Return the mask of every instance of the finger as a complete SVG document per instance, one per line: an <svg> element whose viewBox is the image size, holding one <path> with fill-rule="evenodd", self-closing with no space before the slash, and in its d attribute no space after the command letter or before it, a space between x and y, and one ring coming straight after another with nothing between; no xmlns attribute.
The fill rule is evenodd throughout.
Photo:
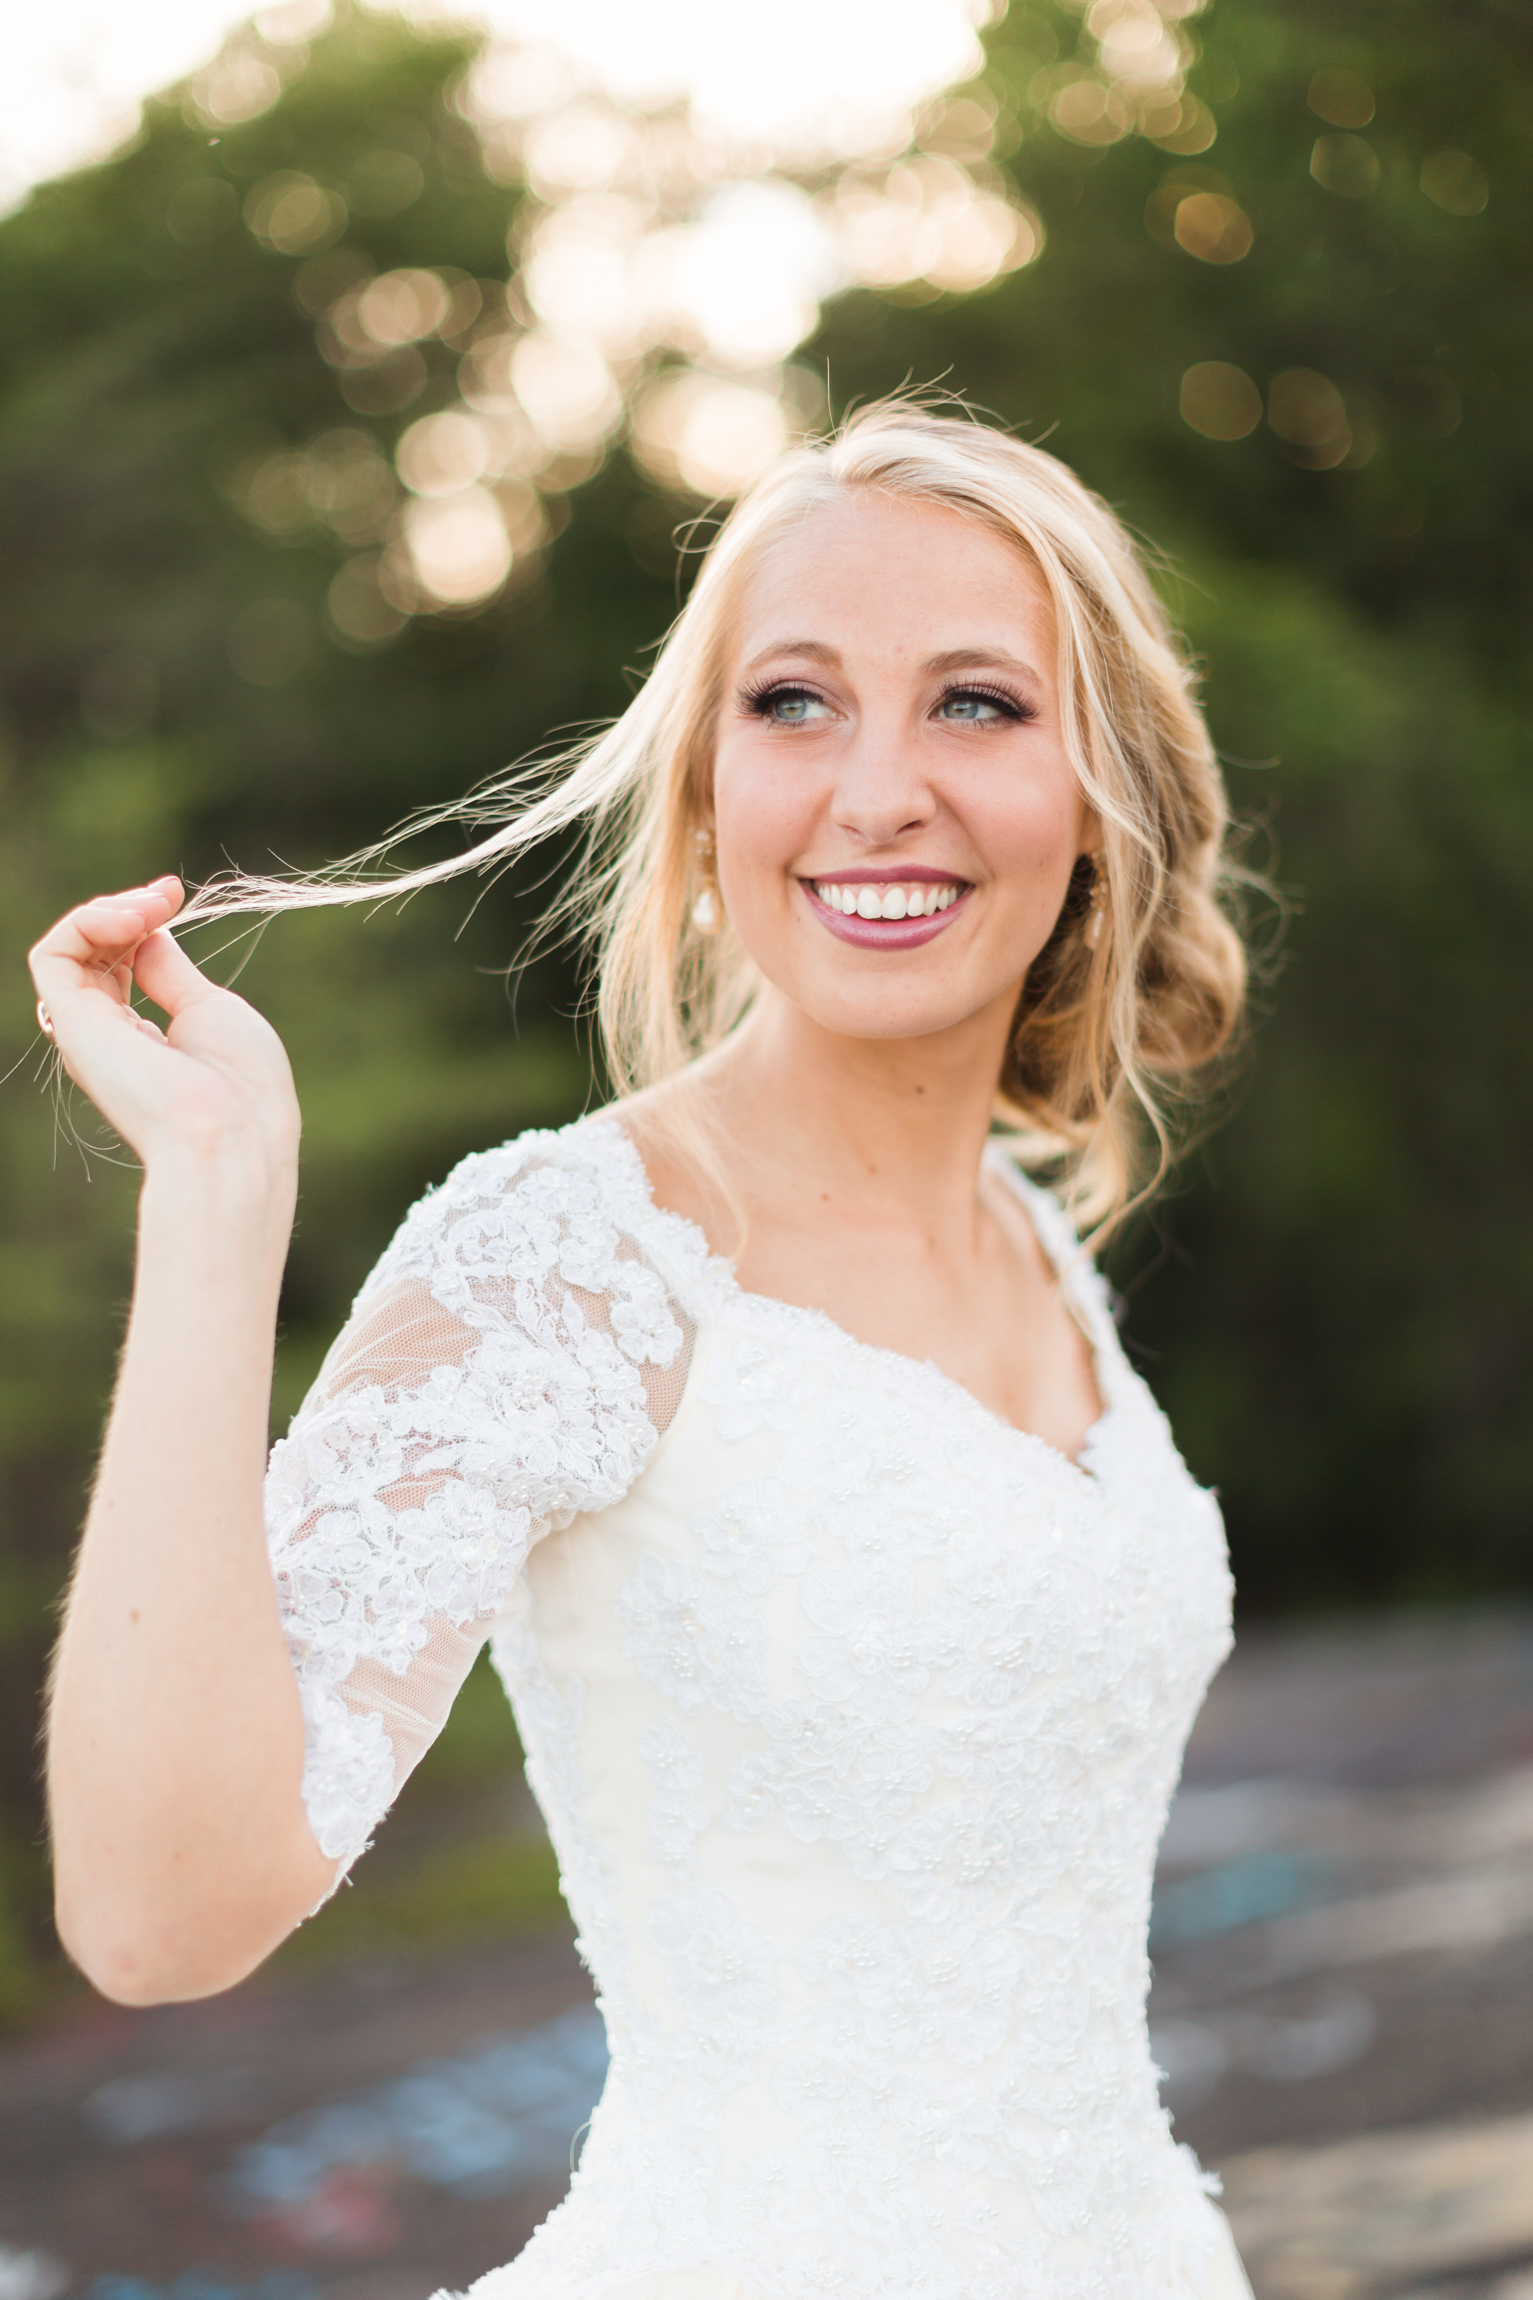
<svg viewBox="0 0 1533 2300"><path fill-rule="evenodd" d="M122 1015L129 1007L132 989L131 967L122 962L103 961L94 965L69 957L57 955L40 946L29 955L29 967L38 996L39 1019L52 1037L73 1037L81 1010L99 1009L105 1014Z"/></svg>
<svg viewBox="0 0 1533 2300"><path fill-rule="evenodd" d="M41 966L69 968L80 987L125 964L148 932L153 931L148 910L103 903L84 906L57 923L29 955L35 979Z"/></svg>
<svg viewBox="0 0 1533 2300"><path fill-rule="evenodd" d="M105 953L132 944L147 931L148 903L141 907L125 898L97 898L66 915L44 939L43 946L54 955L71 957L78 963L94 963Z"/></svg>
<svg viewBox="0 0 1533 2300"><path fill-rule="evenodd" d="M75 908L82 909L96 903L125 905L141 909L147 901L168 904L173 910L184 899L181 882L174 874L166 874L158 880L128 887L110 890L91 898Z"/></svg>
<svg viewBox="0 0 1533 2300"><path fill-rule="evenodd" d="M98 898L126 905L146 913L154 925L162 925L181 908L185 900L185 891L181 880L175 874L167 874L143 887L124 890L110 897Z"/></svg>
<svg viewBox="0 0 1533 2300"><path fill-rule="evenodd" d="M94 1041L99 1024L90 1023L92 1014L118 1028L131 1017L134 958L148 936L157 933L185 900L180 879L168 874L146 886L124 890L83 903L56 923L29 955L29 965L50 1036L82 1051L81 1030Z"/></svg>
<svg viewBox="0 0 1533 2300"><path fill-rule="evenodd" d="M57 1022L69 1004L83 996L106 1003L121 1004L127 994L128 979L118 963L109 959L95 961L54 950L41 943L29 954L29 968L37 994Z"/></svg>
<svg viewBox="0 0 1533 2300"><path fill-rule="evenodd" d="M184 900L183 884L176 874L167 873L152 881L128 887L111 890L87 900L139 904L147 897L170 903L173 909Z"/></svg>
<svg viewBox="0 0 1533 2300"><path fill-rule="evenodd" d="M45 942L29 953L29 967L39 999L55 1026L63 1028L73 1011L82 1006L124 1010L131 995L131 971L121 951L92 958L84 958L49 949Z"/></svg>
<svg viewBox="0 0 1533 2300"><path fill-rule="evenodd" d="M168 877L147 886L120 890L93 898L68 916L91 932L102 925L109 929L116 918L142 921L143 931L152 931L167 921L182 904L184 897L179 879Z"/></svg>
<svg viewBox="0 0 1533 2300"><path fill-rule="evenodd" d="M108 979L119 998L128 995L130 958L147 933L153 932L180 906L180 882L170 881L140 892L100 898L78 907L55 924L29 954L29 964L39 992L50 1005L73 990L105 987Z"/></svg>
<svg viewBox="0 0 1533 2300"><path fill-rule="evenodd" d="M160 929L141 941L133 957L133 976L144 993L173 1018L191 1006L207 998L220 998L227 995L203 974L170 932Z"/></svg>
<svg viewBox="0 0 1533 2300"><path fill-rule="evenodd" d="M56 955L72 957L79 963L98 962L103 950L129 946L163 923L180 907L184 897L179 879L167 877L149 886L123 890L93 898L69 911L41 939L37 949Z"/></svg>

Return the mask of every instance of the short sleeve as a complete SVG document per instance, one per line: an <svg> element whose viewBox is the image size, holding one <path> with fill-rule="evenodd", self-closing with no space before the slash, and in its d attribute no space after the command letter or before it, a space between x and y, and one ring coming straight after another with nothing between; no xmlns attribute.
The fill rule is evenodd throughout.
<svg viewBox="0 0 1533 2300"><path fill-rule="evenodd" d="M536 1542L622 1497L640 1473L681 1390L693 1329L660 1276L608 1214L595 1176L537 1153L538 1136L468 1160L415 1208L368 1281L286 1438L274 1448L266 1488L268 1543L305 1722L304 1801L317 1846L345 1872L436 1733Z"/></svg>

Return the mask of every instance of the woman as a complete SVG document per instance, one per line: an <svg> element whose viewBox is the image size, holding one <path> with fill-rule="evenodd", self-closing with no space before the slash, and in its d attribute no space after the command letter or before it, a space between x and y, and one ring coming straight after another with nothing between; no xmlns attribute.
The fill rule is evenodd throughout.
<svg viewBox="0 0 1533 2300"><path fill-rule="evenodd" d="M507 1684L609 2027L613 2069L570 2196L516 2261L475 2287L488 2300L1020 2300L1225 2300L1249 2293L1226 2228L1159 2107L1143 2022L1150 1871L1189 1725L1229 1642L1228 1576L1216 1507L1185 1472L1060 1207L1023 1169L1051 1158L1098 1229L1123 1211L1139 1138L1166 1139L1162 1107L1229 1035L1242 993L1238 943L1218 909L1224 798L1185 668L1123 530L1057 461L980 426L894 403L863 413L834 444L790 453L726 522L646 690L557 786L456 864L395 881L400 888L501 860L562 824L590 820L604 1032L625 1095L603 1116L471 1157L414 1209L362 1292L261 1493L273 1324L294 1199L299 1116L281 1045L248 1005L203 977L166 931L182 897L174 879L84 905L33 953L45 1028L146 1169L131 1330L58 1660L50 1752L60 1931L97 1986L129 2003L205 1995L240 1979L337 1885L435 1731L486 1636ZM377 896L376 875L290 885L242 881L182 913ZM170 1017L164 1037L128 1004L133 981Z"/></svg>

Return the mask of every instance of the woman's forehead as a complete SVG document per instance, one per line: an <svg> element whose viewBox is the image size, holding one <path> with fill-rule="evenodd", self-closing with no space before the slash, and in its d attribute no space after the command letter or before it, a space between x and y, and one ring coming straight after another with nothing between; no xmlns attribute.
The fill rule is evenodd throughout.
<svg viewBox="0 0 1533 2300"><path fill-rule="evenodd" d="M771 648L843 650L848 644L919 635L922 657L1001 649L1030 658L1052 654L1053 609L1047 585L1027 546L947 504L884 490L858 489L819 503L762 547L746 579L732 637L737 661Z"/></svg>

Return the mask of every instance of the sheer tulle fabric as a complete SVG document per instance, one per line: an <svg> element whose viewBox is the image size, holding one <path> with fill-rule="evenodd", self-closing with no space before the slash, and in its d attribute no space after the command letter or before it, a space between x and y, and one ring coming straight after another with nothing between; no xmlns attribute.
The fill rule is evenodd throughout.
<svg viewBox="0 0 1533 2300"><path fill-rule="evenodd" d="M304 1789L316 1839L344 1873L437 1729L486 1636L507 1686L610 2034L614 2064L569 2196L518 2259L474 2287L484 2300L1248 2300L1226 2228L1160 2109L1144 2026L1149 1875L1188 1728L1229 1637L1229 1585L1217 1510L1186 1474L1153 1401L1121 1355L1104 1295L1052 1200L1012 1174L1093 1342L1104 1411L1079 1464L999 1421L933 1367L859 1344L821 1315L745 1294L694 1228L656 1209L629 1139L609 1121L524 1139L468 1161L414 1210L370 1281L271 1471L271 1550L309 1735Z"/></svg>

